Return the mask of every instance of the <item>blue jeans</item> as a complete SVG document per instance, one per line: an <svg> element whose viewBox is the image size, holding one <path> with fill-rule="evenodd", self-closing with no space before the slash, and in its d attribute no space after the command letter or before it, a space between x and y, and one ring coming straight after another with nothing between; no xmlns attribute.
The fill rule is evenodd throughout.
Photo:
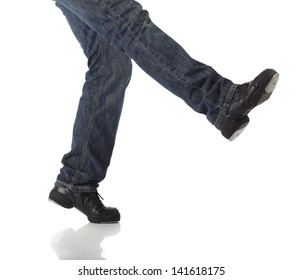
<svg viewBox="0 0 303 280"><path fill-rule="evenodd" d="M137 2L133 0L56 0L56 4L63 12L74 34L78 40L88 60L88 70L74 125L73 136L71 151L65 155L62 160L63 166L55 184L59 186L64 186L76 191L94 192L100 183L105 177L110 162L123 103L125 91L131 77L132 60L136 62L145 72L167 89L183 100L195 111L205 115L214 126L218 128L227 112L237 85L220 75L212 68L191 58L182 47L155 25L151 20L147 11Z"/></svg>

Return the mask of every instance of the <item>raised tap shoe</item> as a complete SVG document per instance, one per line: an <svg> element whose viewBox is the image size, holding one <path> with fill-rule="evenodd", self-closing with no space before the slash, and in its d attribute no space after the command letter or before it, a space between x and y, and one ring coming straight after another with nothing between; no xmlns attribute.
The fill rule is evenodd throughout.
<svg viewBox="0 0 303 280"><path fill-rule="evenodd" d="M248 113L254 108L270 98L271 95L275 88L279 78L279 74L275 70L271 69L267 69L260 73L253 81L238 86L236 90L229 109L228 109L227 113L219 127L219 129L224 137L231 141L238 137L248 124L249 120Z"/></svg>
<svg viewBox="0 0 303 280"><path fill-rule="evenodd" d="M49 195L49 200L65 208L72 208L74 207L86 215L88 219L91 223L112 223L120 221L120 215L119 211L115 208L109 207L104 206L100 199L100 195L96 192L89 192L91 193L83 192L77 192L67 189L69 188L55 186L51 191Z"/></svg>

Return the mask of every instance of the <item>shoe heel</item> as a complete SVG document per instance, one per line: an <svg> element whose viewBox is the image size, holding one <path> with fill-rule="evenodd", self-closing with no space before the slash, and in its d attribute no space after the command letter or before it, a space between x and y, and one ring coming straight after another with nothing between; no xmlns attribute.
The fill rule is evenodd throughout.
<svg viewBox="0 0 303 280"><path fill-rule="evenodd" d="M226 124L224 128L221 132L222 135L230 141L232 141L236 139L244 130L248 124L249 123L249 119L248 116L243 117L245 118L233 119L227 124Z"/></svg>
<svg viewBox="0 0 303 280"><path fill-rule="evenodd" d="M74 207L73 202L69 199L64 196L54 189L50 192L49 196L49 200L65 208L69 208L69 209Z"/></svg>

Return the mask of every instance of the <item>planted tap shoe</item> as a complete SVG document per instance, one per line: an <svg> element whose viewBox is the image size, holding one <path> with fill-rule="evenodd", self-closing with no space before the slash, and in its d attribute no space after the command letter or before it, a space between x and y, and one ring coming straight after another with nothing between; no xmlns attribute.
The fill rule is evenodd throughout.
<svg viewBox="0 0 303 280"><path fill-rule="evenodd" d="M55 186L51 191L49 195L49 200L65 208L72 208L74 207L86 215L88 219L91 223L112 223L120 221L120 215L119 211L115 208L109 207L104 206L100 199L100 195L96 192L89 192L91 193L83 192L78 192L72 191L65 187L59 187Z"/></svg>
<svg viewBox="0 0 303 280"><path fill-rule="evenodd" d="M238 86L235 92L233 99L225 117L219 127L219 129L224 137L231 141L238 137L248 124L249 120L248 113L254 108L270 98L271 95L275 88L279 78L279 74L275 70L271 69L267 69L260 73L253 81Z"/></svg>

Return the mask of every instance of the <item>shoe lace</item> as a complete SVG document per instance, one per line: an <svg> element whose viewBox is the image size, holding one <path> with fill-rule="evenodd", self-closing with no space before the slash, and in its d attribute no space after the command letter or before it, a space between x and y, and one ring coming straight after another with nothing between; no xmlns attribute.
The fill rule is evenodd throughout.
<svg viewBox="0 0 303 280"><path fill-rule="evenodd" d="M102 202L102 200L104 200L102 196L97 192L91 192L93 193L89 193L88 198L90 202L89 202L90 204L95 206L96 207L97 205L97 209L103 209L105 207Z"/></svg>
<svg viewBox="0 0 303 280"><path fill-rule="evenodd" d="M97 192L98 197L102 200L104 200L104 198Z"/></svg>
<svg viewBox="0 0 303 280"><path fill-rule="evenodd" d="M90 198L94 201L100 201L102 204L101 200L104 200L102 196L97 192L94 192L90 193Z"/></svg>

